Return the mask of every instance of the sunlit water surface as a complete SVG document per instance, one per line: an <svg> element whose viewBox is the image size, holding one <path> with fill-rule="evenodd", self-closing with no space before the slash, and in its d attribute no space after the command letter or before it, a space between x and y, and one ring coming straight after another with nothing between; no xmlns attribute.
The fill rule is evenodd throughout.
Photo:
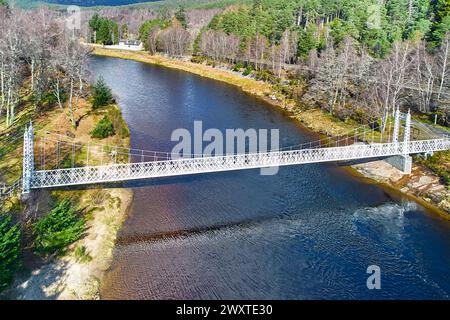
<svg viewBox="0 0 450 320"><path fill-rule="evenodd" d="M129 183L135 195L130 214L119 234L113 262L104 282L101 294L103 299L247 299L324 299L435 298L448 299L450 294L450 224L430 213L414 202L389 194L386 190L351 176L336 164L314 164L280 168L279 174L272 176L261 176L258 170L252 170L176 177ZM91 72L96 77L103 76L112 88L130 128L132 147L153 150L170 151L174 144L169 138L175 128L186 128L192 131L194 120L202 120L204 128L258 128L280 128L281 145L287 146L315 139L283 113L231 86L186 73L131 61L96 57L91 60ZM381 269L381 290L368 290L366 284L368 265L378 265Z"/></svg>

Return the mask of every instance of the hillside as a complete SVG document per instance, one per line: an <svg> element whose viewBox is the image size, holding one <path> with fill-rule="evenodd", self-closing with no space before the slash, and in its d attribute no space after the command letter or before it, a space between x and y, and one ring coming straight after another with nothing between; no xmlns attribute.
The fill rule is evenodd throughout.
<svg viewBox="0 0 450 320"><path fill-rule="evenodd" d="M45 1L33 0L15 0L14 2L17 7L28 9L47 5L52 7L72 5L76 5L84 7L96 7L115 6L138 7L150 7L161 8L159 7L175 8L181 5L187 8L220 8L237 3L246 3L250 0L152 0L78 0L49 0Z"/></svg>
<svg viewBox="0 0 450 320"><path fill-rule="evenodd" d="M87 7L98 6L120 6L138 3L160 1L158 0L105 0L48 0L46 2L64 5L75 5Z"/></svg>

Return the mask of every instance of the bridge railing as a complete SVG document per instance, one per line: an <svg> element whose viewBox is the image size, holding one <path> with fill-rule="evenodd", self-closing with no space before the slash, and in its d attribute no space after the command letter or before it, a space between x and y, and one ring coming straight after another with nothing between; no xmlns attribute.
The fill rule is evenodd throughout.
<svg viewBox="0 0 450 320"><path fill-rule="evenodd" d="M216 156L149 162L80 167L66 169L44 170L32 172L31 188L39 188L122 181L128 180L169 176L256 168L335 161L391 156L405 154L425 153L431 151L450 150L450 139L446 137L441 139L425 140L405 142L355 145L315 149L306 149L287 151Z"/></svg>
<svg viewBox="0 0 450 320"><path fill-rule="evenodd" d="M16 193L20 191L22 187L22 179L19 179L14 182L14 183L10 185L6 185L0 186L0 204L12 196Z"/></svg>

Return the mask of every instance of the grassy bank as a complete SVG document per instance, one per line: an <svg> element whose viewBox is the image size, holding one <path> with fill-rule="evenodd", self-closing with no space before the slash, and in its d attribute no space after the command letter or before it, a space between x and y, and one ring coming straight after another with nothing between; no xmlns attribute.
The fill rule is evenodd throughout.
<svg viewBox="0 0 450 320"><path fill-rule="evenodd" d="M114 57L123 59L127 59L141 62L154 64L166 67L189 72L203 77L212 79L235 85L239 87L244 91L255 95L263 97L272 92L271 86L269 84L262 82L258 82L252 79L240 77L228 71L212 68L208 66L195 63L188 61L177 60L158 55L149 55L148 53L106 49L98 45L94 47L94 54L102 56Z"/></svg>
<svg viewBox="0 0 450 320"><path fill-rule="evenodd" d="M334 136L346 133L360 125L353 121L344 122L319 109L307 109L299 107L295 101L288 99L269 83L242 76L242 74L225 69L217 68L203 64L194 63L188 60L178 60L159 55L151 55L145 52L136 52L106 49L100 46L94 46L94 55L119 58L154 64L188 72L204 77L220 81L239 87L242 91L256 96L273 105L280 107L289 112L290 116L312 131L330 136ZM392 170L382 162L374 162L369 165L355 166L356 170L363 175L404 193L440 211L442 216L449 218L449 215L443 212L450 212L450 196L443 173L448 174L448 160L449 152L443 152L425 161L415 161L412 176L399 176L398 171Z"/></svg>
<svg viewBox="0 0 450 320"><path fill-rule="evenodd" d="M29 199L24 202L17 197L11 199L1 205L1 212L13 217L14 222L21 226L23 237L22 243L21 267L13 285L2 294L8 298L23 299L98 299L101 279L111 263L112 253L117 232L123 223L132 200L132 190L118 188L104 189L100 186L96 189L91 188L33 191ZM30 90L25 87L21 92L20 103L13 126L7 127L4 122L0 122L0 179L9 183L21 177L23 131L28 121L32 120L35 131L35 142L36 166L39 166L40 139L47 131L69 137L77 144L98 143L128 147L130 142L128 128L123 120L118 106L114 103L94 111L89 97L85 98L81 97L77 100L74 116L78 123L76 129L72 125L66 111L53 104L45 104L38 107L32 102ZM46 216L57 203L63 199L69 199L77 214L85 220L85 229L82 237L57 255L37 256L34 251L33 225L42 217ZM111 119L116 133L102 140L91 138L91 132L104 116ZM104 156L91 152L89 163L105 162ZM55 154L56 145L48 145L47 154ZM82 164L85 158L81 152L75 162Z"/></svg>

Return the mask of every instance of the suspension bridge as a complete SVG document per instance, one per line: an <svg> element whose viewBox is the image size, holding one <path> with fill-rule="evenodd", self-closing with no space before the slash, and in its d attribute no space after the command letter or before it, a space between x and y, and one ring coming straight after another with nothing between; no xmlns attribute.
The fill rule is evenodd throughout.
<svg viewBox="0 0 450 320"><path fill-rule="evenodd" d="M397 108L391 129L391 121L385 135L378 133L376 138L374 124L369 124L369 130L355 129L345 135L330 137L312 142L263 152L206 156L202 155L185 155L180 159L174 159L170 153L133 149L97 144L80 145L58 134L56 139L52 138L56 134L50 135L44 134L39 143L35 143L33 127L31 123L24 132L22 178L11 186L1 189L0 199L18 189L24 194L36 189L107 183L142 179L260 168L327 162L377 158L386 158L391 159L390 163L407 173L411 171L411 154L431 154L436 151L450 150L450 136L444 135L440 138L429 130L427 137L419 139L411 139L411 113L403 114ZM47 143L52 143L53 147L49 148ZM419 130L427 131L426 127ZM79 161L82 154L83 161Z"/></svg>

